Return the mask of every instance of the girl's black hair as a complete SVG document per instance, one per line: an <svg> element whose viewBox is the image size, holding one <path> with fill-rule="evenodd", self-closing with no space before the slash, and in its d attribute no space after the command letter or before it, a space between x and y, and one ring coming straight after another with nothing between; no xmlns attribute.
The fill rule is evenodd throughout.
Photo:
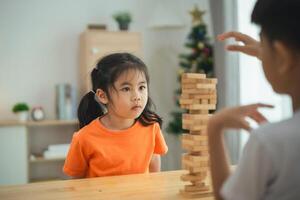
<svg viewBox="0 0 300 200"><path fill-rule="evenodd" d="M105 111L103 107L99 104L95 98L95 94L98 89L102 89L110 100L109 89L113 87L115 82L122 73L127 71L131 69L140 71L145 75L148 86L149 84L149 77L147 68L145 64L140 59L133 55L128 53L115 53L104 57L98 62L96 67L92 70L91 74L92 86L92 91L88 92L81 100L78 109L78 114L77 112L80 128L81 128L88 124L93 120L100 116L104 115ZM136 120L140 121L142 125L147 126L156 122L158 122L161 127L162 125L162 118L153 111L151 110L154 105L150 97L148 95L148 99L145 107L142 113Z"/></svg>
<svg viewBox="0 0 300 200"><path fill-rule="evenodd" d="M251 21L261 26L261 31L268 39L271 43L275 40L279 40L283 42L294 49L298 51L300 50L300 28L299 24L300 14L300 0L257 0L251 15Z"/></svg>

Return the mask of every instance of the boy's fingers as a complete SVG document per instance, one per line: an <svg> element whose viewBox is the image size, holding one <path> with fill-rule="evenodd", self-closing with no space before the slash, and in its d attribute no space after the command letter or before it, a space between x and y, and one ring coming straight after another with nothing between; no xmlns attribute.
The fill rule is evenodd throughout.
<svg viewBox="0 0 300 200"><path fill-rule="evenodd" d="M274 108L274 106L270 104L258 103L257 102L256 106L259 107Z"/></svg>
<svg viewBox="0 0 300 200"><path fill-rule="evenodd" d="M251 116L250 115L259 111L256 110L259 108L273 108L274 106L269 104L257 103L256 104L252 104L244 106L242 106L242 110L240 111L244 114L243 115Z"/></svg>
<svg viewBox="0 0 300 200"><path fill-rule="evenodd" d="M230 51L234 51L241 52L247 54L253 55L255 54L255 50L252 47L239 45L230 45L226 46L226 49Z"/></svg>
<svg viewBox="0 0 300 200"><path fill-rule="evenodd" d="M255 112L250 115L248 116L254 120L259 124L260 124L264 123L268 121L262 114L258 112Z"/></svg>
<svg viewBox="0 0 300 200"><path fill-rule="evenodd" d="M256 104L251 104L244 106L245 109L249 111L255 110L259 108L274 108L274 106L270 104L258 103L254 103Z"/></svg>
<svg viewBox="0 0 300 200"><path fill-rule="evenodd" d="M249 122L245 121L247 120L242 119L240 122L240 128L242 129L246 129L244 130L250 131L251 129Z"/></svg>
<svg viewBox="0 0 300 200"><path fill-rule="evenodd" d="M217 36L218 40L223 41L227 39L232 37L233 38L237 41L241 41L245 43L257 42L252 38L250 37L249 36L239 32L231 31L230 32L226 32Z"/></svg>

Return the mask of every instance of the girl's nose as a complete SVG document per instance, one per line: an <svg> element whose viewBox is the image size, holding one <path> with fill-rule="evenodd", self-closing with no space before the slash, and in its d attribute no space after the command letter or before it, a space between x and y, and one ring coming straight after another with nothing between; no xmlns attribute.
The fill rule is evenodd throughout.
<svg viewBox="0 0 300 200"><path fill-rule="evenodd" d="M139 95L135 95L137 96L134 96L133 100L136 101L142 100L141 99Z"/></svg>
<svg viewBox="0 0 300 200"><path fill-rule="evenodd" d="M136 93L133 95L133 101L140 101L141 100L141 96L138 92L134 92Z"/></svg>

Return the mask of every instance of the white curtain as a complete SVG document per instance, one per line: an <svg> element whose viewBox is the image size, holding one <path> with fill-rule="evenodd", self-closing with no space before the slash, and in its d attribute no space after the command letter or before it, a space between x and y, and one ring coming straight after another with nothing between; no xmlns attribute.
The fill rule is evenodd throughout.
<svg viewBox="0 0 300 200"><path fill-rule="evenodd" d="M215 65L217 78L219 79L218 88L218 109L229 106L242 105L259 102L271 104L275 106L275 109L262 111L265 116L272 122L278 121L291 116L292 112L290 99L286 96L278 95L273 92L271 87L265 79L261 67L261 63L255 58L241 54L226 52L224 49L224 44L217 42L215 44ZM250 22L250 17L254 4L256 0L215 0L210 2L214 28L214 36L225 31L235 30L249 34L253 37L258 38L258 28ZM233 165L237 162L242 149L248 138L248 134L244 132L238 135L236 131L229 131L226 135L226 140L229 148L229 152Z"/></svg>
<svg viewBox="0 0 300 200"><path fill-rule="evenodd" d="M218 109L225 108L223 107L238 105L240 100L239 97L239 59L238 54L234 54L224 51L224 44L217 41L215 43L214 55L215 53L215 72L218 79ZM233 30L237 30L237 4L236 0L213 0L215 1L210 1L210 3L212 14L212 19L215 37L219 34L226 31ZM239 156L240 142L240 135L235 133L235 131L228 131L225 136L229 148L229 152L233 165L237 162Z"/></svg>

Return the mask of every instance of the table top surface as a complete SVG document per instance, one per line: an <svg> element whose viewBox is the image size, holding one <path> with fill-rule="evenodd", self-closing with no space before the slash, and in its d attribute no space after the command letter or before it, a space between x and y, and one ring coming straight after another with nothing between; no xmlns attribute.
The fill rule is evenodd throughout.
<svg viewBox="0 0 300 200"><path fill-rule="evenodd" d="M188 199L179 194L179 190L189 183L180 180L180 176L188 171L180 170L177 171L170 171L146 174L140 174L117 176L67 180L32 183L23 185L5 186L0 186L0 199L12 200L11 199L17 200L20 199L41 200L43 199L52 200L62 199L67 200L71 200L115 199L129 199L133 200L138 199L153 199L157 200L170 199L174 200L181 199ZM209 200L215 199L212 197L192 198L194 199Z"/></svg>

